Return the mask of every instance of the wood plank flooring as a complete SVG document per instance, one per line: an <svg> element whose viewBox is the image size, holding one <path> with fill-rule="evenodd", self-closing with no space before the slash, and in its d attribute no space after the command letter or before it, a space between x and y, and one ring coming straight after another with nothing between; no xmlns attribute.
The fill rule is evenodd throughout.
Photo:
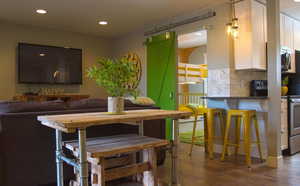
<svg viewBox="0 0 300 186"><path fill-rule="evenodd" d="M282 160L278 169L272 169L267 167L259 162L254 160L254 166L250 171L245 165L243 156L238 158L232 157L228 158L225 162L221 162L218 155L214 160L208 159L204 152L204 148L198 147L194 148L193 156L190 158L187 154L189 147L187 144L180 144L180 166L179 164L180 172L181 186L300 186L300 153L290 157L284 157ZM170 174L169 170L170 164L170 159L168 158L164 166L159 168L159 176L163 186L167 186L170 179ZM129 183L117 184L113 182L112 186L140 186L139 184Z"/></svg>

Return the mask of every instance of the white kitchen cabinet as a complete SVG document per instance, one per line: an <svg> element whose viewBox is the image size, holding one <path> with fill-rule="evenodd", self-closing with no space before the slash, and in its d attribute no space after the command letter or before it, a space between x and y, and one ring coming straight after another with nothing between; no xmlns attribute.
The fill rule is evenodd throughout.
<svg viewBox="0 0 300 186"><path fill-rule="evenodd" d="M286 72L289 73L294 73L296 72L295 51L295 42L296 44L295 37L295 29L298 29L297 25L295 28L295 20L292 18L286 15L282 14L280 14L280 38L281 48L288 49L291 51L291 69Z"/></svg>
<svg viewBox="0 0 300 186"><path fill-rule="evenodd" d="M282 14L280 14L280 45L283 46L284 44L284 15Z"/></svg>
<svg viewBox="0 0 300 186"><path fill-rule="evenodd" d="M283 47L287 47L287 48L291 49L292 53L291 54L291 69L286 72L290 73L294 73L296 72L295 55L294 38L294 19L288 16L284 15L284 19L283 34L284 38L283 42Z"/></svg>
<svg viewBox="0 0 300 186"><path fill-rule="evenodd" d="M296 20L294 20L294 33L293 31L294 35L294 49L296 50L300 50L300 22Z"/></svg>
<svg viewBox="0 0 300 186"><path fill-rule="evenodd" d="M236 11L236 15L239 21L239 37L234 40L235 70L266 70L266 43L267 39L266 37L267 33L266 26L266 7L262 4L254 0L245 0L235 4Z"/></svg>
<svg viewBox="0 0 300 186"><path fill-rule="evenodd" d="M283 15L283 26L282 24L283 28L283 45L281 45L290 49L293 49L294 47L294 20L291 18L285 15Z"/></svg>
<svg viewBox="0 0 300 186"><path fill-rule="evenodd" d="M281 150L284 150L288 148L288 115L287 108L288 110L287 103L287 98L282 98L281 101Z"/></svg>

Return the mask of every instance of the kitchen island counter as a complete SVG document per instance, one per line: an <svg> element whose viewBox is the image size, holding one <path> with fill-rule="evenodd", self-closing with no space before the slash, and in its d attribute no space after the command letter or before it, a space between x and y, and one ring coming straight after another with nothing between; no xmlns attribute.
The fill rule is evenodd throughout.
<svg viewBox="0 0 300 186"><path fill-rule="evenodd" d="M233 109L246 110L254 110L257 112L258 122L259 120L260 135L262 144L263 154L265 158L267 155L266 148L267 150L267 136L268 114L268 97L266 96L218 96L220 97L214 96L203 96L202 99L206 99L208 108L219 108L227 110ZM253 157L259 157L258 153L256 148L251 149L252 153L251 153ZM216 146L216 150L219 154L222 150L222 146L218 147L218 145ZM240 147L241 151L239 153L243 154L243 147ZM230 152L234 152L234 149L230 147ZM234 134L235 129L234 131L232 128L231 134ZM241 137L242 139L243 137L243 133ZM243 146L243 143L241 143L241 146Z"/></svg>
<svg viewBox="0 0 300 186"><path fill-rule="evenodd" d="M268 96L204 96L200 98L205 99L250 99L248 100L255 99L264 99L262 100L268 99Z"/></svg>

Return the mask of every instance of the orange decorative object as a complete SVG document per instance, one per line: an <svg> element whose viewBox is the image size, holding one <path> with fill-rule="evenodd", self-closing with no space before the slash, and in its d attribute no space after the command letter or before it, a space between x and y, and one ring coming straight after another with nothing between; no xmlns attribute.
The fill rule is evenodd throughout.
<svg viewBox="0 0 300 186"><path fill-rule="evenodd" d="M127 53L124 57L129 61L133 62L135 65L137 70L136 79L129 83L128 85L132 90L133 88L133 90L137 88L140 82L142 73L141 61L139 57L136 53L132 53L131 52Z"/></svg>

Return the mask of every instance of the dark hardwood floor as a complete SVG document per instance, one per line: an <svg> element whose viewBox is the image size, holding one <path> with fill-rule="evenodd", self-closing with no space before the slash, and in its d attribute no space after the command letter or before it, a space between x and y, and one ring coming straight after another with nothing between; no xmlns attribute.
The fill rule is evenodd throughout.
<svg viewBox="0 0 300 186"><path fill-rule="evenodd" d="M262 164L258 161L254 159L254 164L252 170L248 169L244 162L244 157L230 157L224 162L220 162L218 154L214 160L210 160L205 154L203 148L199 147L194 148L193 156L190 158L187 154L189 147L187 144L180 144L180 163L179 167L181 186L300 186L300 153L290 157L284 157L281 162L280 167L276 169L269 168ZM170 179L170 174L169 170L170 164L170 159L168 158L164 166L159 168L159 176L162 186L166 186ZM125 184L118 184L118 186L137 186L140 184L127 183Z"/></svg>

